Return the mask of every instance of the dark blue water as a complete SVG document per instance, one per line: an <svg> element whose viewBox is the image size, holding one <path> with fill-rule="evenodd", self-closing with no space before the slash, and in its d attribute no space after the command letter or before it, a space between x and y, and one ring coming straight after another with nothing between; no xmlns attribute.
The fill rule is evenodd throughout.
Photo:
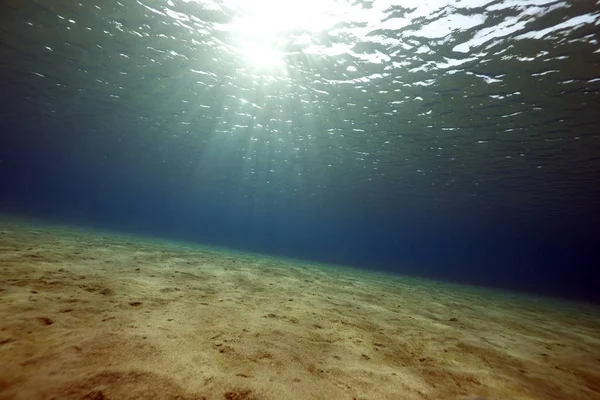
<svg viewBox="0 0 600 400"><path fill-rule="evenodd" d="M592 1L439 1L409 4L389 1L319 3L287 11L272 4L251 6L244 3L165 1L116 2L60 2L4 1L0 7L0 212L131 232L455 281L593 301L600 301L600 117L600 49L598 45L599 7Z"/></svg>

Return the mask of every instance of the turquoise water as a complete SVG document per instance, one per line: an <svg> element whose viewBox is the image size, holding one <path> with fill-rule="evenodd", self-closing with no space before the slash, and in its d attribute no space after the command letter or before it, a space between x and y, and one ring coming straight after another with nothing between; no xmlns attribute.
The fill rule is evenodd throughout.
<svg viewBox="0 0 600 400"><path fill-rule="evenodd" d="M49 143L70 141L73 160L121 165L124 175L144 171L170 180L193 174L198 185L223 187L223 191L211 190L210 197L220 201L231 195L259 198L262 208L347 198L384 210L395 210L400 203L406 213L429 209L452 213L496 207L545 214L578 214L578 207L595 202L590 185L596 177L598 146L597 115L591 111L599 92L597 28L598 10L592 1L508 1L348 2L327 0L304 6L278 2L154 1L56 2L10 1L3 6L2 52L5 93L17 90L2 118L10 121L29 112L39 116L29 124ZM50 132L59 122L64 132ZM7 112L18 107L21 114Z"/></svg>

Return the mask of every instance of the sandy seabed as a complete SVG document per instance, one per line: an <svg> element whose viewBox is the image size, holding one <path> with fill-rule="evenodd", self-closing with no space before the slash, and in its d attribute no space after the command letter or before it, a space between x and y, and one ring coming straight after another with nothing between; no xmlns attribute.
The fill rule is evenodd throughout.
<svg viewBox="0 0 600 400"><path fill-rule="evenodd" d="M600 310L591 306L312 263L114 234L13 220L0 220L0 400L57 400L220 399L231 400L290 399L384 399L431 400L462 399L516 400L533 399L600 399Z"/></svg>

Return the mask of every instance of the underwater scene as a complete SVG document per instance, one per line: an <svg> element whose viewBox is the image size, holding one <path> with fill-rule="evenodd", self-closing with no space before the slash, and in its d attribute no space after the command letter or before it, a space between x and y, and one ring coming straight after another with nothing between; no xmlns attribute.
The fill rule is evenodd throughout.
<svg viewBox="0 0 600 400"><path fill-rule="evenodd" d="M0 400L599 400L600 390L600 2L592 0L3 0L0 4Z"/></svg>

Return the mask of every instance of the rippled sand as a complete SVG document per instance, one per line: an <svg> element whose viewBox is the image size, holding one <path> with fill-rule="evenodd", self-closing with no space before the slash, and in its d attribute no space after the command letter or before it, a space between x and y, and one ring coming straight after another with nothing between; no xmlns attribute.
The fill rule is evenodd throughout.
<svg viewBox="0 0 600 400"><path fill-rule="evenodd" d="M30 400L41 399L230 399L512 399L599 399L600 395L600 311L589 306L559 302L327 266L116 235L5 220L0 225L0 399Z"/></svg>

